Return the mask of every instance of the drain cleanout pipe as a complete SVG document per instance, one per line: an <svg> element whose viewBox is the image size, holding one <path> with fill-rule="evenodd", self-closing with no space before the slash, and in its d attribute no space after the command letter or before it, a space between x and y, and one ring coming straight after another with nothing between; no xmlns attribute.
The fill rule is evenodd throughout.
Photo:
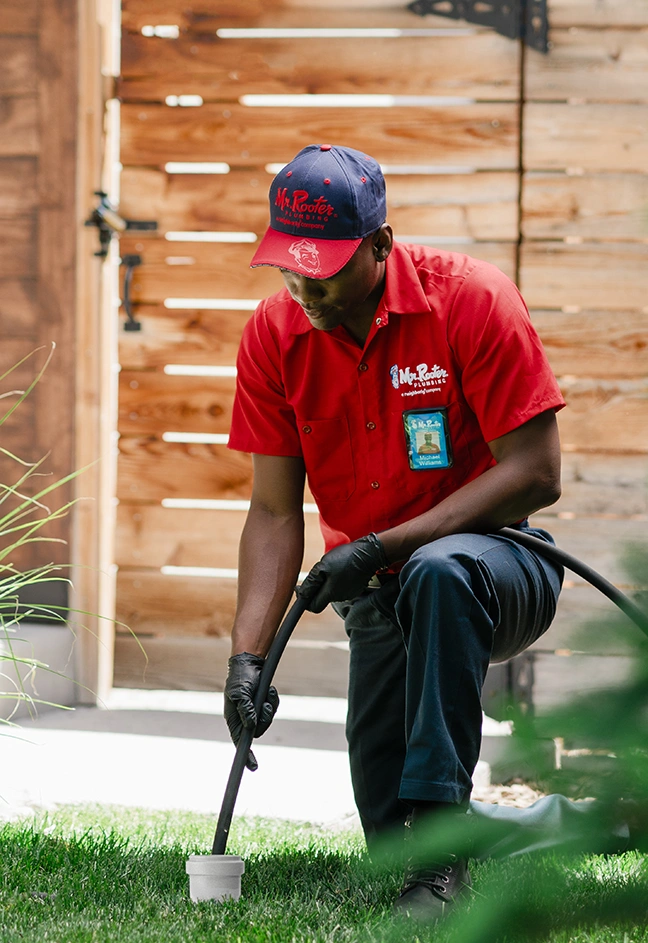
<svg viewBox="0 0 648 943"><path fill-rule="evenodd" d="M213 843L212 855L224 855L227 843L233 811L250 747L252 743L254 730L243 728L226 788ZM305 602L297 597L277 632L266 657L260 676L254 703L255 710L258 717L266 699L271 682L286 645L306 607Z"/></svg>

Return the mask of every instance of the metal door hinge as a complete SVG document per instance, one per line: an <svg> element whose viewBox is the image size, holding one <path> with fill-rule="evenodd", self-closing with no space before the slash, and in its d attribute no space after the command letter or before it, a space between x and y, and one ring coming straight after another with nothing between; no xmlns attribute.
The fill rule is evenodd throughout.
<svg viewBox="0 0 648 943"><path fill-rule="evenodd" d="M513 39L521 39L528 45L544 53L549 52L548 29L547 0L415 0L408 4L408 9L419 16L434 15L466 20L467 22L491 27L499 33Z"/></svg>

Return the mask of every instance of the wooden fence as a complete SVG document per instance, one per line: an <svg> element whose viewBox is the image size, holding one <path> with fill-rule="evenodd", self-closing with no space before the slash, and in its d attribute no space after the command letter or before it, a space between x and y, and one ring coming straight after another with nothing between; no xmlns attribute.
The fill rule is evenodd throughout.
<svg viewBox="0 0 648 943"><path fill-rule="evenodd" d="M122 213L130 218L158 219L159 234L122 237L121 252L142 255L132 283L141 331L120 334L120 444L117 535L118 617L139 635L150 659L148 670L134 640L119 632L115 652L116 684L210 689L223 683L235 597L236 550L251 486L250 457L226 451L237 344L254 302L282 285L275 270L247 268L254 247L246 242L204 242L183 234L262 234L267 224L267 192L273 166L283 164L308 142L333 141L368 151L386 167L389 218L399 238L452 248L495 263L520 284L570 407L559 415L564 452L564 493L559 503L536 520L552 529L559 544L624 585L618 552L628 541L645 542L648 366L648 190L647 164L648 6L640 0L553 0L549 5L552 50L546 57L483 28L438 17L419 18L398 2L340 0L123 0L122 74L117 87L122 103ZM278 677L285 692L345 695L347 658L341 622L332 613L304 619ZM549 703L565 686L598 673L600 654L571 655L574 628L582 615L606 604L578 579L569 579L555 626L535 648L537 704ZM322 552L316 514L307 513L306 570ZM173 162L221 162L228 173L180 173ZM337 96L332 99L265 99L257 96ZM199 96L201 105L183 107L181 96Z"/></svg>

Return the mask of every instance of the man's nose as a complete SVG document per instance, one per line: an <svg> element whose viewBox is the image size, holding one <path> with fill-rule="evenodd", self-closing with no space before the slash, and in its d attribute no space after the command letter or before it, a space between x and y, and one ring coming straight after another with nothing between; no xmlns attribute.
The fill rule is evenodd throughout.
<svg viewBox="0 0 648 943"><path fill-rule="evenodd" d="M320 299L323 295L322 287L318 283L317 279L312 279L305 276L297 275L296 280L293 284L293 296L302 306L307 307Z"/></svg>

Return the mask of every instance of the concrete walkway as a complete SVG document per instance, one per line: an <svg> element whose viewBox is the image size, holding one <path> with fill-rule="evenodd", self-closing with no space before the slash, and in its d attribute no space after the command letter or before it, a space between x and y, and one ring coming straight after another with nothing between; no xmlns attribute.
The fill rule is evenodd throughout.
<svg viewBox="0 0 648 943"><path fill-rule="evenodd" d="M234 752L223 716L223 695L215 693L114 689L103 708L81 707L71 711L55 710L40 713L38 719L20 720L20 727L0 729L0 817L9 817L35 806L91 802L157 809L182 809L218 815ZM255 774L245 771L236 806L236 814L328 823L353 824L357 821L349 773L344 732L346 700L334 698L295 697L283 695L278 715L268 733L253 746L260 766ZM488 786L490 773L488 764L480 761L475 785ZM502 726L492 722L485 732L503 734Z"/></svg>

